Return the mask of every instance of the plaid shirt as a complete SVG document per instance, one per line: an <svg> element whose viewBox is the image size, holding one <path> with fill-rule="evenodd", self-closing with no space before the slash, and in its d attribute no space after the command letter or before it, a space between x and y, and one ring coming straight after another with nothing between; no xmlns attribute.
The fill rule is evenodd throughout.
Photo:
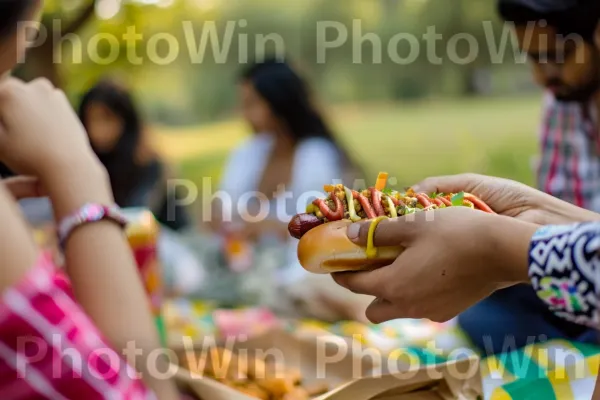
<svg viewBox="0 0 600 400"><path fill-rule="evenodd" d="M0 391L2 400L51 399L85 399L146 400L155 398L135 375L135 371L113 350L74 299L68 281L54 266L48 256L43 256L38 263L19 284L5 291L0 298Z"/></svg>
<svg viewBox="0 0 600 400"><path fill-rule="evenodd" d="M576 103L561 103L555 100L552 95L548 95L545 100L541 130L541 157L537 175L537 184L539 189L558 198L576 205L600 213L600 140L595 109L590 104L584 105Z"/></svg>

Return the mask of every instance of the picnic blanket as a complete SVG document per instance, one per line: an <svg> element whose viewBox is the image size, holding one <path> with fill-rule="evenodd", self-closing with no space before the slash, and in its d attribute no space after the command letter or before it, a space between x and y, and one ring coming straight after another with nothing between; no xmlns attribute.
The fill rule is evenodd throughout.
<svg viewBox="0 0 600 400"><path fill-rule="evenodd" d="M560 340L555 340L540 344L529 345L522 349L483 359L481 363L483 384L486 397L493 400L518 399L539 400L556 400L590 399L594 389L600 360L600 347Z"/></svg>
<svg viewBox="0 0 600 400"><path fill-rule="evenodd" d="M283 321L277 318L268 310L257 308L243 308L231 310L217 309L214 304L184 299L168 300L163 309L169 335L174 338L185 336L194 338L213 335L219 337L234 335L257 335L274 327L284 327L299 334L326 332L360 341L363 345L377 348L384 352L398 349L416 359L422 365L434 364L457 358L457 354L466 355L475 353L468 339L455 323L440 324L425 320L397 320L375 326L351 322L330 324L319 321ZM589 399L593 391L600 363L600 347L560 340L555 340L540 344L533 344L521 349L507 347L507 352L493 357L482 358L481 367L484 398L492 400L554 400Z"/></svg>

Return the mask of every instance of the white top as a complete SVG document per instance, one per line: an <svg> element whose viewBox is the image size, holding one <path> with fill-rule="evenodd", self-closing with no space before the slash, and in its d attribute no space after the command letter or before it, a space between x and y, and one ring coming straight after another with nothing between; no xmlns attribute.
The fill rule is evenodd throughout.
<svg viewBox="0 0 600 400"><path fill-rule="evenodd" d="M261 204L261 215L287 222L295 214L305 212L306 206L315 198L323 196L323 185L337 182L341 183L344 170L341 156L336 146L328 140L321 138L309 138L300 143L297 147L294 156L291 185L285 188L286 196L280 196L269 201L265 199ZM221 184L221 190L229 195L232 201L230 205L224 203L225 212L231 213L233 220L239 218L249 197L255 196L274 144L274 138L267 134L259 134L250 138L232 153L225 169ZM303 275L303 269L299 266L296 249L298 240L289 237L289 252L287 265L283 269L281 278L285 281L294 280Z"/></svg>
<svg viewBox="0 0 600 400"><path fill-rule="evenodd" d="M318 197L323 195L323 185L341 181L343 170L340 154L335 145L326 139L318 138L311 138L305 140L297 146L294 157L291 184L285 188L286 196L279 196L269 201L265 198L262 202L261 214L268 214L268 218L276 218L282 220L287 220L296 214L304 211L308 203ZM244 210L249 198L256 199L258 188L274 143L274 139L271 135L259 134L249 139L233 152L227 163L221 183L220 190L228 194L232 204L224 204L225 212L230 213L233 218L239 217Z"/></svg>

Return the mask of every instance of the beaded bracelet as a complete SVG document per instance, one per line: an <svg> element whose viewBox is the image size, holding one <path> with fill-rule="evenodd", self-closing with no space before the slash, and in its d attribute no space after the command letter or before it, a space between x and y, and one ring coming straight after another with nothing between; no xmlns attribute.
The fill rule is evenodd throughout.
<svg viewBox="0 0 600 400"><path fill-rule="evenodd" d="M58 237L61 248L64 250L67 240L78 227L91 223L107 220L115 222L123 228L127 227L128 221L118 206L105 206L98 204L86 204L73 214L63 219L58 226Z"/></svg>

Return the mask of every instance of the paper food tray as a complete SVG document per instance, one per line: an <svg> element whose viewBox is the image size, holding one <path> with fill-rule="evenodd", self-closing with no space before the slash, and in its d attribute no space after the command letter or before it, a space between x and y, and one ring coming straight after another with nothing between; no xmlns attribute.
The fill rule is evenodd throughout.
<svg viewBox="0 0 600 400"><path fill-rule="evenodd" d="M454 399L474 400L480 398L482 392L479 368L479 359L474 357L432 366L414 366L394 364L393 375L389 371L389 362L374 350L352 345L342 338L332 335L325 335L317 337L299 337L286 331L274 330L261 336L250 339L216 343L235 352L245 351L249 354L260 351L264 354L278 354L285 362L286 367L295 368L302 372L303 384L311 385L326 382L331 391L315 398L315 400L441 400ZM179 367L176 377L179 384L190 389L203 400L257 400L249 396L212 379L193 374L185 369ZM202 352L215 345L215 340L209 339L201 342L187 343L187 351Z"/></svg>

